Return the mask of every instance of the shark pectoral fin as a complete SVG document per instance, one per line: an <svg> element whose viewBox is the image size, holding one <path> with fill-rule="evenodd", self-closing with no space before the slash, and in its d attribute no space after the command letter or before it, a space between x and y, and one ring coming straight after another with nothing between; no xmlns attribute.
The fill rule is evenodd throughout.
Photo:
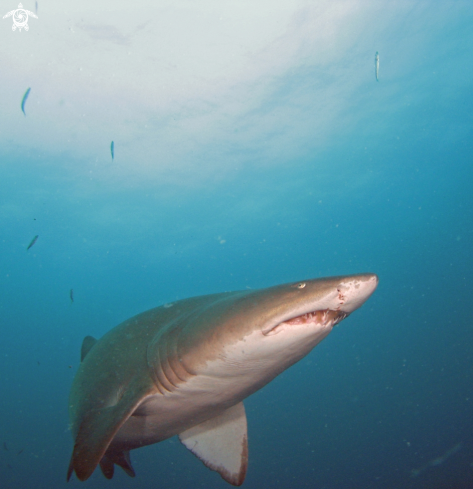
<svg viewBox="0 0 473 489"><path fill-rule="evenodd" d="M97 342L97 341L98 340L91 336L86 336L83 341L81 348L81 362L83 361L86 356L92 348Z"/></svg>
<svg viewBox="0 0 473 489"><path fill-rule="evenodd" d="M228 409L218 416L187 430L179 435L180 441L209 468L218 472L224 480L235 486L240 486L244 481L247 469L248 461L247 428L247 421L243 402Z"/></svg>
<svg viewBox="0 0 473 489"><path fill-rule="evenodd" d="M138 382L132 382L126 390L124 395L117 405L101 409L92 410L82 419L75 442L72 458L72 466L79 480L83 481L89 478L101 460L114 437L118 431L145 397L152 392L152 385L145 382L141 387ZM111 461L121 466L127 473L134 472L127 458L124 456L116 460L112 459ZM106 461L104 474L114 476Z"/></svg>

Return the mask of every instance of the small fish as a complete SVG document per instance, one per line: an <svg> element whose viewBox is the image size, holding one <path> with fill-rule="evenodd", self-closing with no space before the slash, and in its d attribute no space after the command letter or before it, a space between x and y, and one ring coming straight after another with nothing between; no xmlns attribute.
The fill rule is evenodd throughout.
<svg viewBox="0 0 473 489"><path fill-rule="evenodd" d="M4 442L3 445L5 451L8 451L8 448L6 442Z"/></svg>
<svg viewBox="0 0 473 489"><path fill-rule="evenodd" d="M35 12L37 15L38 11L38 3L39 2L35 1Z"/></svg>
<svg viewBox="0 0 473 489"><path fill-rule="evenodd" d="M28 246L27 249L27 251L35 244L39 236L40 235L36 235L32 240Z"/></svg>
<svg viewBox="0 0 473 489"><path fill-rule="evenodd" d="M375 71L376 81L380 82L379 81L379 56L378 52L376 52L375 57Z"/></svg>
<svg viewBox="0 0 473 489"><path fill-rule="evenodd" d="M20 455L24 450L24 448L23 448L19 450L17 454L18 455Z"/></svg>
<svg viewBox="0 0 473 489"><path fill-rule="evenodd" d="M73 289L70 289L70 298L72 304L74 302L73 293Z"/></svg>
<svg viewBox="0 0 473 489"><path fill-rule="evenodd" d="M37 363L39 367L40 365L40 363L37 359Z"/></svg>
<svg viewBox="0 0 473 489"><path fill-rule="evenodd" d="M24 111L25 104L30 92L31 88L28 88L25 93L22 100L21 105L21 109L25 116L26 116L25 109Z"/></svg>
<svg viewBox="0 0 473 489"><path fill-rule="evenodd" d="M111 152L112 162L114 159L114 141L112 141L111 144L110 148Z"/></svg>
<svg viewBox="0 0 473 489"><path fill-rule="evenodd" d="M11 465L7 463L6 466L10 469L12 469L12 466Z"/></svg>

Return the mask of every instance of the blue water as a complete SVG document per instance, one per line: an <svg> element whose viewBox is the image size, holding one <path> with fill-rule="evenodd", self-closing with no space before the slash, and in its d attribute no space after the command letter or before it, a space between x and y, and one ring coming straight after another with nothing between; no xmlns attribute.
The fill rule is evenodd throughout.
<svg viewBox="0 0 473 489"><path fill-rule="evenodd" d="M134 451L130 454L138 477L131 479L118 468L112 482L106 482L99 470L86 482L64 482L72 448L67 408L69 389L78 366L81 341L88 334L98 337L127 318L161 304L195 295L267 286L314 277L369 272L379 274L379 287L369 301L340 325L305 358L245 401L249 434L249 466L244 488L386 489L391 488L473 488L473 329L472 325L473 253L473 7L462 1L435 4L415 2L392 6L339 3L353 13L340 16L327 5L295 8L283 38L274 38L276 49L247 54L253 66L264 66L254 79L229 74L226 91L208 81L192 97L168 88L166 104L137 89L136 79L123 79L121 88L103 75L115 65L149 51L149 44L128 44L111 31L118 62L109 50L103 27L80 30L80 17L95 10L68 14L68 25L90 37L90 46L71 45L67 54L60 52L60 35L67 45L66 21L47 21L60 10L39 6L38 19L30 20L30 32L11 32L11 18L1 24L0 135L0 487L7 488L113 487L120 488L230 488L174 439ZM319 45L303 30L323 17L330 27L325 45ZM224 43L229 52L246 40L215 33L215 44ZM140 79L170 67L155 62ZM291 55L284 51L288 38L301 41ZM94 48L96 66L78 58ZM380 52L379 83L374 76L374 52ZM91 73L90 83L78 73L83 64ZM31 90L22 114L21 101L28 86ZM248 22L262 15L248 7ZM116 141L114 162L109 154L111 140ZM50 38L50 51L36 45ZM201 14L210 14L212 7L203 2ZM210 57L203 47L201 64ZM38 234L38 241L27 251L28 244ZM163 32L150 27L150 37Z"/></svg>

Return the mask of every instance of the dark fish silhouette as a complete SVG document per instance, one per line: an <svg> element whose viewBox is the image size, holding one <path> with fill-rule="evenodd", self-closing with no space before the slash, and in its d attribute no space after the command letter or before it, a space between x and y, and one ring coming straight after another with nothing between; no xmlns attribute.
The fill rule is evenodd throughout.
<svg viewBox="0 0 473 489"><path fill-rule="evenodd" d="M25 103L29 95L31 88L28 88L23 97L21 104L21 109L25 116L26 116L26 114L24 108L25 107Z"/></svg>
<svg viewBox="0 0 473 489"><path fill-rule="evenodd" d="M380 82L379 81L379 57L378 50L375 55L375 73L376 81Z"/></svg>
<svg viewBox="0 0 473 489"><path fill-rule="evenodd" d="M8 448L6 442L3 443L4 450L8 451Z"/></svg>
<svg viewBox="0 0 473 489"><path fill-rule="evenodd" d="M111 152L112 162L114 159L114 141L112 141L111 144L110 148Z"/></svg>
<svg viewBox="0 0 473 489"><path fill-rule="evenodd" d="M39 236L40 235L36 235L32 240L28 246L27 249L27 251L35 244Z"/></svg>
<svg viewBox="0 0 473 489"><path fill-rule="evenodd" d="M74 302L73 293L73 289L70 289L70 298L72 304Z"/></svg>
<svg viewBox="0 0 473 489"><path fill-rule="evenodd" d="M17 454L18 455L20 455L24 450L24 448L23 448L19 450Z"/></svg>

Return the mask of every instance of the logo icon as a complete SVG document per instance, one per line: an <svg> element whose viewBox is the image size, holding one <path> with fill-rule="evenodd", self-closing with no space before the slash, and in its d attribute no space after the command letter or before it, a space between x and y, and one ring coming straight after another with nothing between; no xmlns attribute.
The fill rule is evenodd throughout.
<svg viewBox="0 0 473 489"><path fill-rule="evenodd" d="M13 16L13 21L12 30L14 31L18 28L21 33L23 27L27 31L29 30L28 21L28 17L31 16L35 18L38 18L34 13L28 10L23 9L23 5L21 3L18 5L18 9L9 12L3 16L4 19L8 17Z"/></svg>

